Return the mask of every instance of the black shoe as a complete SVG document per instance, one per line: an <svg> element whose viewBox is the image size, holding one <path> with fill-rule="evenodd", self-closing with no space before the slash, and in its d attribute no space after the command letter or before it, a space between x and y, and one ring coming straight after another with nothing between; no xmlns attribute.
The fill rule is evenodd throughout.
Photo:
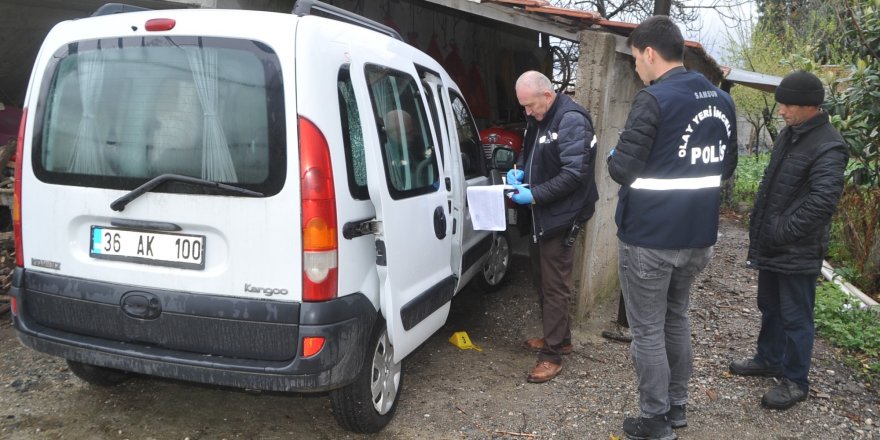
<svg viewBox="0 0 880 440"><path fill-rule="evenodd" d="M672 428L682 428L687 426L686 411L686 403L681 405L671 405L670 410L666 413L666 417L669 421Z"/></svg>
<svg viewBox="0 0 880 440"><path fill-rule="evenodd" d="M766 407L779 410L784 410L793 406L798 402L806 400L808 392L787 378L783 378L780 383L764 394L762 398L762 404Z"/></svg>
<svg viewBox="0 0 880 440"><path fill-rule="evenodd" d="M772 367L758 362L751 358L742 359L731 362L729 366L729 371L734 374L742 376L756 376L781 377L783 372L781 367Z"/></svg>
<svg viewBox="0 0 880 440"><path fill-rule="evenodd" d="M672 431L672 427L667 417L663 414L649 418L639 417L629 417L624 420L623 427L625 433L628 439L635 440L675 440L679 437Z"/></svg>

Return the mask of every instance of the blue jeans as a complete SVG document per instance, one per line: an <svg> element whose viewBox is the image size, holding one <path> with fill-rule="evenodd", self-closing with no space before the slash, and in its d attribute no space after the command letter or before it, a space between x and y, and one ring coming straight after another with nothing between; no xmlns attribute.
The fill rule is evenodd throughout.
<svg viewBox="0 0 880 440"><path fill-rule="evenodd" d="M762 323L758 339L756 361L769 366L783 366L783 376L807 390L809 385L808 376L814 339L814 312L816 285L816 275L788 275L761 270L758 277L758 292L757 299L758 307L762 314Z"/></svg>
<svg viewBox="0 0 880 440"><path fill-rule="evenodd" d="M690 288L697 275L705 268L712 256L713 248L669 250L644 248L630 245L619 240L619 276L633 340L630 349L636 371L640 396L641 417L651 417L666 413L672 404L678 405L687 403L688 397L687 385L693 370L690 326L688 316Z"/></svg>

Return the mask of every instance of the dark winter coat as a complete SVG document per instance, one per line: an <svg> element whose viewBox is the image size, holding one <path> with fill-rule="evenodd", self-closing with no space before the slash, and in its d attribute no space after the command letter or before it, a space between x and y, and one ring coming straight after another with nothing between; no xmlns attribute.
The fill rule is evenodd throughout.
<svg viewBox="0 0 880 440"><path fill-rule="evenodd" d="M747 264L750 268L793 275L818 275L827 250L831 218L837 206L844 184L844 170L848 160L847 146L841 136L830 124L828 114L823 112L797 126L788 126L778 136L756 198L750 221L750 242Z"/></svg>
<svg viewBox="0 0 880 440"><path fill-rule="evenodd" d="M518 163L525 173L524 182L530 185L535 204L531 205L533 233L537 240L560 235L570 230L573 225L585 222L592 216L598 195L594 178L594 166L596 151L596 142L591 118L588 112L566 95L559 93L542 121L529 120L524 139L524 148Z"/></svg>

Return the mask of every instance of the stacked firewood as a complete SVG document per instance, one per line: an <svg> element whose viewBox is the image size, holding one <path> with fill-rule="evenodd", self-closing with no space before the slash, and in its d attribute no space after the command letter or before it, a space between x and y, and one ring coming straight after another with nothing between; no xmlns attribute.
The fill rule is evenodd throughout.
<svg viewBox="0 0 880 440"><path fill-rule="evenodd" d="M0 315L5 314L10 308L10 298L8 294L11 284L15 261L14 241L12 232L4 232L0 234Z"/></svg>
<svg viewBox="0 0 880 440"><path fill-rule="evenodd" d="M10 305L9 289L11 285L12 278L15 262L15 256L14 235L11 230L0 230L0 316L9 311ZM6 144L0 147L0 170L4 170L8 167L13 168L15 164L9 160L15 150L15 139L10 139ZM2 201L2 205L8 205L12 199L14 178L10 177L0 177L0 201ZM0 173L0 176L12 175L11 172ZM12 206L6 206L11 213Z"/></svg>

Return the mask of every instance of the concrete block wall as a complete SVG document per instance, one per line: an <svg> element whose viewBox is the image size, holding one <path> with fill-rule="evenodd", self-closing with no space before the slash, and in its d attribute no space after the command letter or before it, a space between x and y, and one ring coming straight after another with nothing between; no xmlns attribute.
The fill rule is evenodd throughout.
<svg viewBox="0 0 880 440"><path fill-rule="evenodd" d="M619 291L617 264L618 251L614 215L617 204L619 185L608 176L606 159L611 149L616 145L620 132L623 128L635 94L643 87L633 68L632 58L625 48L625 38L610 33L586 31L581 33L578 68L578 83L575 90L575 99L591 112L598 141L598 148L595 171L599 198L594 216L586 225L585 232L579 239L579 250L575 256L573 274L575 293L573 317L575 323L583 323L588 319L597 302L615 300Z"/></svg>

